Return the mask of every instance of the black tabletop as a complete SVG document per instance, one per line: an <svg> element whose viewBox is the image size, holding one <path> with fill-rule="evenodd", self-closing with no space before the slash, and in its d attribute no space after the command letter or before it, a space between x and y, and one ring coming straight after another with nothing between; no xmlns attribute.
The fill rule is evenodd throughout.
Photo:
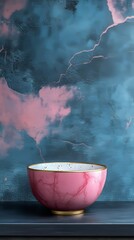
<svg viewBox="0 0 134 240"><path fill-rule="evenodd" d="M88 208L86 209L84 214L72 216L60 216L52 215L51 212L37 202L0 202L0 236L134 236L134 202L96 202Z"/></svg>

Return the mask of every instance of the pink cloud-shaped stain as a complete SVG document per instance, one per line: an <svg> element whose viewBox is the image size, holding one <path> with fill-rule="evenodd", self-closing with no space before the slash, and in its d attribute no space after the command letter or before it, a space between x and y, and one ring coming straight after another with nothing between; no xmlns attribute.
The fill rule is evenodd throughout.
<svg viewBox="0 0 134 240"><path fill-rule="evenodd" d="M10 18L14 12L19 11L24 8L26 7L27 1L28 0L3 0L2 2L1 0L0 12L0 16L5 20L1 21L0 26L0 35L8 37L12 37L14 35L19 33L14 25L10 22Z"/></svg>
<svg viewBox="0 0 134 240"><path fill-rule="evenodd" d="M26 6L27 0L4 0L3 3L2 14L5 19L9 19L14 12L17 11L21 10L22 9Z"/></svg>
<svg viewBox="0 0 134 240"><path fill-rule="evenodd" d="M134 9L134 0L132 0L132 9Z"/></svg>
<svg viewBox="0 0 134 240"><path fill-rule="evenodd" d="M124 18L121 11L120 11L116 8L116 4L117 0L107 0L107 2L108 8L111 13L114 24L118 24L123 22L124 20ZM120 3L122 4L125 2L122 0L120 0Z"/></svg>
<svg viewBox="0 0 134 240"><path fill-rule="evenodd" d="M13 90L9 88L5 80L1 78L0 87L0 122L4 128L3 138L1 134L0 141L0 149L5 147L5 153L10 147L14 147L16 143L17 135L19 131L26 131L29 136L33 138L38 145L42 139L48 134L48 128L50 124L57 120L61 121L65 117L71 112L71 108L66 106L68 100L72 99L74 95L74 88L68 89L64 86L60 87L54 87L52 88L48 87L44 87L39 91L38 95L28 94L26 95L18 93ZM14 140L12 140L12 143L8 142L8 145L4 140L5 132L11 127L13 127L14 136ZM9 134L9 136L13 134Z"/></svg>

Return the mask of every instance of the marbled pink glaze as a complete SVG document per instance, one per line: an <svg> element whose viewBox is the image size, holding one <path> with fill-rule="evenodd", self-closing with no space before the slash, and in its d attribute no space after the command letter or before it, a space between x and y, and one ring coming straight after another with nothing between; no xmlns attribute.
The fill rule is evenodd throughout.
<svg viewBox="0 0 134 240"><path fill-rule="evenodd" d="M32 169L28 169L29 178L33 194L39 202L48 208L54 210L77 210L84 209L95 201L99 196L104 186L106 178L107 173L107 169L103 169L98 171L80 172L53 172L37 171Z"/></svg>

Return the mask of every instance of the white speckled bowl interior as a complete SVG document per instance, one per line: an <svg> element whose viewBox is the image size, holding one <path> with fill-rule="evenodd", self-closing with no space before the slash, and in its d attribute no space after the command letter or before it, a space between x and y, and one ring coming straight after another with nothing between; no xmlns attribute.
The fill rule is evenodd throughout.
<svg viewBox="0 0 134 240"><path fill-rule="evenodd" d="M45 171L49 171L56 172L54 171L58 172L56 171L63 172L79 172L96 171L106 169L106 166L97 164L89 163L80 163L72 162L74 163L70 162L53 162L51 163L41 163L32 165L31 164L28 168L32 170Z"/></svg>

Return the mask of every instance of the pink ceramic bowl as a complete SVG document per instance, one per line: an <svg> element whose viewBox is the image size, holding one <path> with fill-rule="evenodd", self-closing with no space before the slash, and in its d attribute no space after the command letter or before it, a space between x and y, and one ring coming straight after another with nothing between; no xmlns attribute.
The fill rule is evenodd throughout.
<svg viewBox="0 0 134 240"><path fill-rule="evenodd" d="M95 202L101 193L103 189L106 180L107 170L106 166L102 165L87 163L65 162L53 162L51 163L41 163L32 165L28 167L28 173L31 187L33 194L38 201L46 207L50 209L54 214L67 215L78 214L83 213L84 209L88 206Z"/></svg>

